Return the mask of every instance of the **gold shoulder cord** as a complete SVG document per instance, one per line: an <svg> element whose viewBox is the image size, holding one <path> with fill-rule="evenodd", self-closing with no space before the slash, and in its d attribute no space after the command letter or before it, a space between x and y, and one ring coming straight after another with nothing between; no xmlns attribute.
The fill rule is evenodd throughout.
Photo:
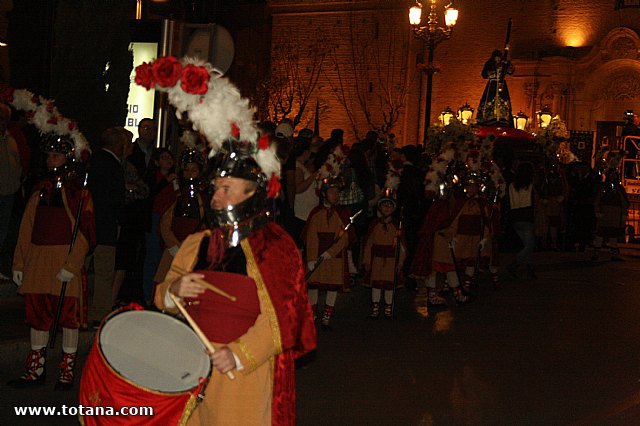
<svg viewBox="0 0 640 426"><path fill-rule="evenodd" d="M247 261L247 271L250 277L254 279L256 283L259 297L265 308L265 314L268 315L273 333L274 345L278 354L282 353L282 344L279 324L275 310L254 257L248 238L246 238L241 241L241 245Z"/></svg>

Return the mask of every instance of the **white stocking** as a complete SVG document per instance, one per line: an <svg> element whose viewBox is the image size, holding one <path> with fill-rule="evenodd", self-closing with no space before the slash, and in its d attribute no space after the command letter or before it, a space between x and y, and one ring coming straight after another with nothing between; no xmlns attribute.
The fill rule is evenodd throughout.
<svg viewBox="0 0 640 426"><path fill-rule="evenodd" d="M329 306L335 306L336 301L337 297L337 291L327 291L326 300L326 305Z"/></svg>
<svg viewBox="0 0 640 426"><path fill-rule="evenodd" d="M380 301L381 297L381 289L376 288L372 288L372 301L373 303L377 303Z"/></svg>
<svg viewBox="0 0 640 426"><path fill-rule="evenodd" d="M473 276L475 268L470 266L467 266L465 269L465 275L470 277Z"/></svg>
<svg viewBox="0 0 640 426"><path fill-rule="evenodd" d="M451 288L455 288L459 287L460 284L457 275L456 271L451 271L446 273L447 280Z"/></svg>
<svg viewBox="0 0 640 426"><path fill-rule="evenodd" d="M387 290L384 292L385 302L387 305L391 305L393 302L393 291L391 290Z"/></svg>
<svg viewBox="0 0 640 426"><path fill-rule="evenodd" d="M426 278L426 282L425 284L427 288L434 289L436 288L436 274L437 273L433 272Z"/></svg>
<svg viewBox="0 0 640 426"><path fill-rule="evenodd" d="M78 344L78 338L79 336L78 329L63 328L63 341L62 346L63 352L69 354L77 352Z"/></svg>
<svg viewBox="0 0 640 426"><path fill-rule="evenodd" d="M31 349L36 351L46 347L49 339L49 331L44 331L38 330L31 328L30 331Z"/></svg>

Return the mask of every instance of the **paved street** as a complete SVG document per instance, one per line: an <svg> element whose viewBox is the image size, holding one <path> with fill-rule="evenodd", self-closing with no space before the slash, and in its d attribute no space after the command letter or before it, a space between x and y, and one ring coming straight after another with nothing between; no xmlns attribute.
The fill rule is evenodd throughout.
<svg viewBox="0 0 640 426"><path fill-rule="evenodd" d="M352 293L340 295L332 332L319 330L318 350L302 362L298 371L298 425L573 425L635 425L640 421L640 259L627 257L625 262L588 262L584 253L536 253L539 263L539 280L515 280L503 274L504 289L497 293L490 287L487 276L483 277L478 301L420 318L413 307L413 293L404 290L398 291L397 320L391 321L366 319L369 307L369 290L358 286ZM76 424L75 418L15 418L12 408L17 405L77 405L76 392L67 394L51 391L58 371L51 369L46 385L34 391L12 390L3 384L19 373L22 364L27 333L25 329L4 340L0 362L0 424L24 424L53 425ZM19 310L17 299L8 298L0 306L2 314ZM87 332L81 335L85 355L92 334Z"/></svg>

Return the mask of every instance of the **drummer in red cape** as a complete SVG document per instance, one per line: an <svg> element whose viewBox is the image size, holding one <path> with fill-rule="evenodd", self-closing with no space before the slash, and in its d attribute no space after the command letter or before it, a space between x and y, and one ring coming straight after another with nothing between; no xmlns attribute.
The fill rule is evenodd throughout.
<svg viewBox="0 0 640 426"><path fill-rule="evenodd" d="M162 309L173 307L168 292L188 300L201 299L198 304L190 304L188 311L217 349L211 356L214 372L206 391L205 399L190 418L190 424L236 424L240 425L295 424L295 398L294 359L315 348L316 338L311 310L307 297L301 258L294 242L278 225L271 221L265 209L267 194L265 176L251 157L242 158L232 142L226 144L230 154L224 156L217 170L214 185L215 191L210 203L219 227L191 235L183 242L164 281L156 290L156 305ZM236 303L207 290L196 281L200 277L237 297ZM223 375L229 371L237 371L235 381ZM195 271L184 276L175 270Z"/></svg>
<svg viewBox="0 0 640 426"><path fill-rule="evenodd" d="M164 280L156 287L155 304L162 310L175 310L174 297L182 299L189 315L199 326L215 349L211 356L213 370L202 402L196 407L188 421L192 425L295 425L295 398L294 359L316 348L316 336L311 309L307 296L301 256L292 238L274 222L266 206L280 191L280 164L267 135L259 136L247 99L241 98L237 89L214 72L209 64L191 63L182 66L174 57L158 58L148 70L137 68L136 83L151 87L155 78L164 78L161 89L172 90L171 102L184 98L175 105L180 113L188 112L193 124L209 140L215 160L211 206L216 227L192 234L183 241ZM171 68L182 68L171 81L152 71L166 64ZM233 296L233 301L210 290L207 283ZM236 379L229 379L227 372L232 372Z"/></svg>

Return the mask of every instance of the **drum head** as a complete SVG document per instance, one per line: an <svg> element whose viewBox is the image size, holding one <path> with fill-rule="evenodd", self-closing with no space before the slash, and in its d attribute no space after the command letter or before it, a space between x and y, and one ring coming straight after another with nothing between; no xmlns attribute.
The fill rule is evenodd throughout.
<svg viewBox="0 0 640 426"><path fill-rule="evenodd" d="M152 311L125 311L108 319L102 327L99 336L99 345L106 360L112 368L124 378L150 390L165 392L175 392L186 391L197 386L200 378L208 377L211 369L210 360L196 334L184 323L166 314Z"/></svg>

